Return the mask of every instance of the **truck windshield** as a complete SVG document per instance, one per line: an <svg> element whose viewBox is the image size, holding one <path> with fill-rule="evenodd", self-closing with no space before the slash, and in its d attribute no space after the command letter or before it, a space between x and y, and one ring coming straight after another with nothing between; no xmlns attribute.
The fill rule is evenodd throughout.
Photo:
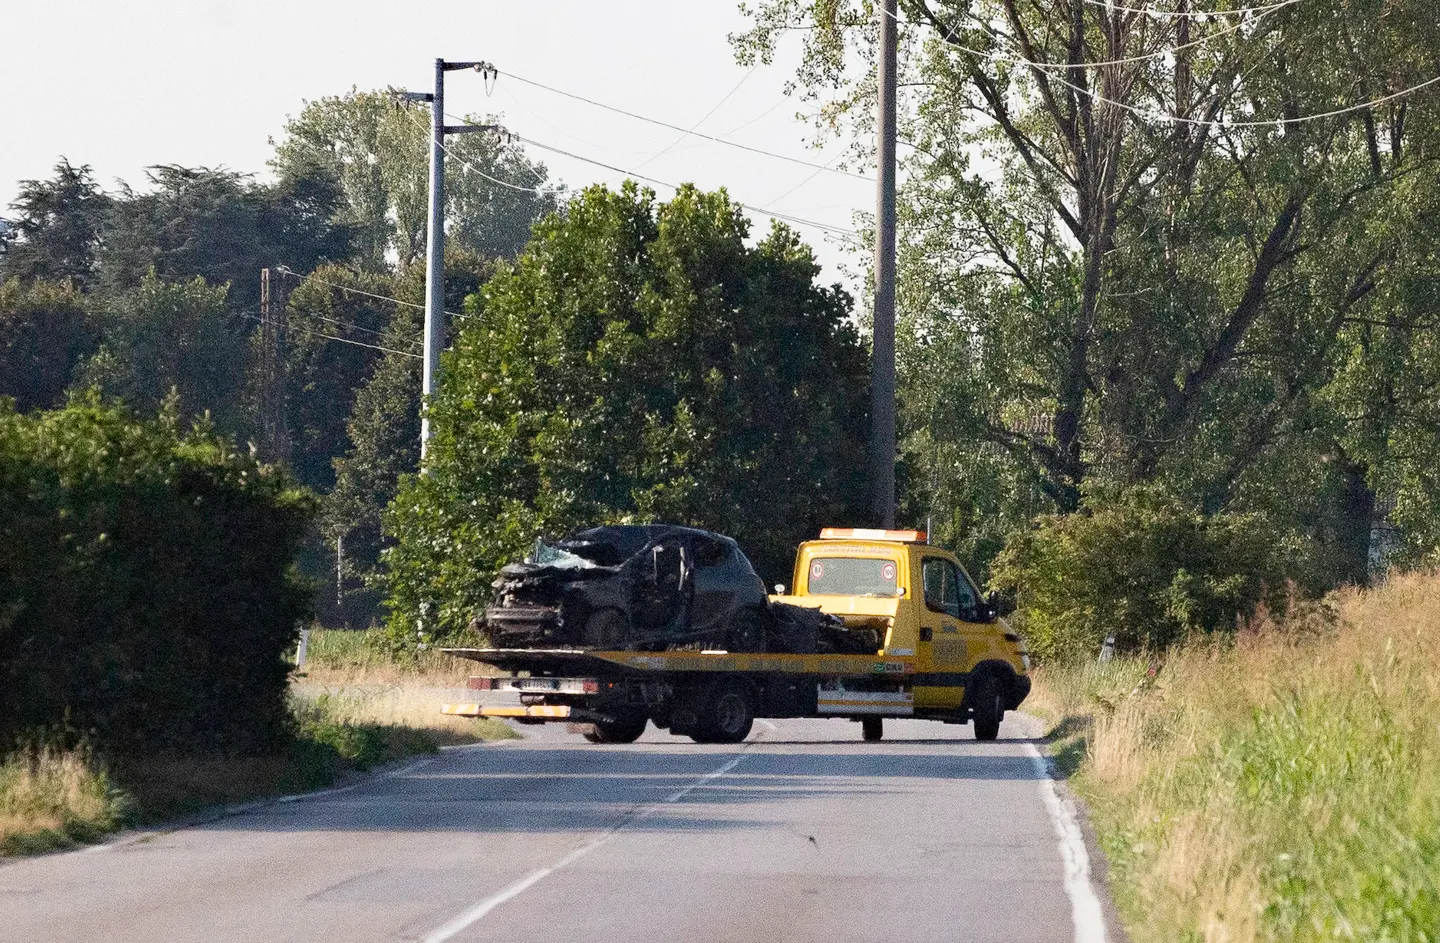
<svg viewBox="0 0 1440 943"><path fill-rule="evenodd" d="M897 584L897 566L893 560L881 558L826 557L812 559L809 567L807 589L811 595L847 595L893 597L899 595Z"/></svg>

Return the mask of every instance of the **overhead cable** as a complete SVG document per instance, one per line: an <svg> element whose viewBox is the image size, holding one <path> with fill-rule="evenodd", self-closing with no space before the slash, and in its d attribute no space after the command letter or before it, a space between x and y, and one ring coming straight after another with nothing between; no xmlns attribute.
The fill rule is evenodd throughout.
<svg viewBox="0 0 1440 943"><path fill-rule="evenodd" d="M283 274L305 281L313 281L318 284L345 292L351 293L419 310L424 310L426 305L407 301L366 291L346 285L325 280L311 274L307 275L299 273L285 266L279 266L277 270ZM464 314L447 310L442 313L450 316L465 319L471 316Z"/></svg>
<svg viewBox="0 0 1440 943"><path fill-rule="evenodd" d="M500 74L534 87L644 122L749 152L813 168L822 168L836 174L873 182L873 177L835 168L830 168L818 163L728 140L722 137L710 135L614 106L507 72Z"/></svg>
<svg viewBox="0 0 1440 943"><path fill-rule="evenodd" d="M309 329L287 326L287 331L292 331L325 339L416 359L423 359L421 355L378 345L369 344L351 339L340 337ZM239 311L240 316L245 317L263 324L266 320L255 315Z"/></svg>
<svg viewBox="0 0 1440 943"><path fill-rule="evenodd" d="M516 136L520 140L534 147L587 163L630 177L678 191L680 187L663 180L634 172L527 138ZM855 230L803 218L757 206L736 201L737 206L750 211L797 225L809 227L840 235L853 236L859 235Z"/></svg>
<svg viewBox="0 0 1440 943"><path fill-rule="evenodd" d="M732 97L758 69L759 65L758 59L734 87L718 102L687 130L663 149L653 154L638 165L636 169L641 169L671 150L686 138L692 135Z"/></svg>

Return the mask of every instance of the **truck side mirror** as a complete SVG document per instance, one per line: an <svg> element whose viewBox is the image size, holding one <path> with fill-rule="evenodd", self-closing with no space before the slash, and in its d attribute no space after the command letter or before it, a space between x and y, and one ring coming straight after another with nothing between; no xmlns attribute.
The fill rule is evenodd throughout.
<svg viewBox="0 0 1440 943"><path fill-rule="evenodd" d="M985 607L996 617L1005 616L1014 612L1016 608L1015 604L1007 597L998 592L992 590L985 598Z"/></svg>

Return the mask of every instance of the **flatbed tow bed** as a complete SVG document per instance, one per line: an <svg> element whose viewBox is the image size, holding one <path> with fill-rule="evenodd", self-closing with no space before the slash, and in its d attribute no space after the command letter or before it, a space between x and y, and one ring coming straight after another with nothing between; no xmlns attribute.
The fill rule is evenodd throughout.
<svg viewBox="0 0 1440 943"><path fill-rule="evenodd" d="M963 673L950 672L935 676L917 671L917 659L911 656L848 654L738 653L719 651L669 651L665 652L452 648L444 652L511 672L511 677L471 677L468 687L481 693L475 702L444 705L444 713L455 716L507 718L532 723L562 721L595 725L591 740L626 743L640 736L645 718L702 742L735 742L744 738L754 717L836 717L863 721L867 739L880 739L882 717L927 718L962 724L971 718L967 707L928 710L915 707L913 688L918 684L962 687L968 679ZM495 696L520 695L521 705L484 703Z"/></svg>

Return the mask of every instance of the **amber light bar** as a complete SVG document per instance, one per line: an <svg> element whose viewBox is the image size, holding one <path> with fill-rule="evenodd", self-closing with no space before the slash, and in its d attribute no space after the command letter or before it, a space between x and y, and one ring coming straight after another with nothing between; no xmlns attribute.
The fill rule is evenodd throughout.
<svg viewBox="0 0 1440 943"><path fill-rule="evenodd" d="M927 542L927 532L915 530L892 530L861 528L827 528L821 529L820 539L857 539L887 541L915 542L922 543Z"/></svg>

